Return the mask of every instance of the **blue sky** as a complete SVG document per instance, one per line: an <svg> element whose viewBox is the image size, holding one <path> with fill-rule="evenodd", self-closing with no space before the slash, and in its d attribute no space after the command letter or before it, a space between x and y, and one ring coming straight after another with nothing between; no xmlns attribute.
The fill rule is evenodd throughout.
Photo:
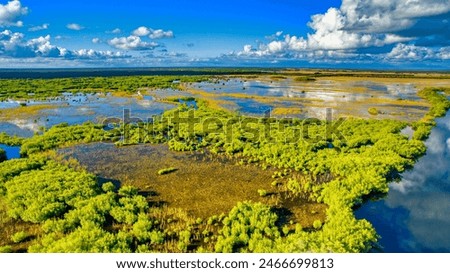
<svg viewBox="0 0 450 273"><path fill-rule="evenodd" d="M174 66L218 66L333 67L393 69L431 69L450 70L450 0L350 0L334 1L286 0L168 1L70 0L62 1L0 0L0 67L7 68L34 67L151 67Z"/></svg>

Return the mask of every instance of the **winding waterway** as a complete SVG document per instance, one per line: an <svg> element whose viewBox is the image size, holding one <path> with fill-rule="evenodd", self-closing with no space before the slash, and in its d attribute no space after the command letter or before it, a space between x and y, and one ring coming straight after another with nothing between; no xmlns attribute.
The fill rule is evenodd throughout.
<svg viewBox="0 0 450 273"><path fill-rule="evenodd" d="M450 112L445 117L437 120L437 125L426 142L427 154L419 159L412 170L404 173L401 182L391 184L389 194L382 200L367 203L355 212L358 218L365 218L371 222L381 237L379 241L382 252L450 252L450 118Z"/></svg>

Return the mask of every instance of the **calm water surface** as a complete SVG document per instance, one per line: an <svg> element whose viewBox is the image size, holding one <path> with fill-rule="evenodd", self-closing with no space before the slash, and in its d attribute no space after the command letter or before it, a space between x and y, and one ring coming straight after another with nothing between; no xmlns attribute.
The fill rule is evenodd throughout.
<svg viewBox="0 0 450 273"><path fill-rule="evenodd" d="M412 170L405 173L401 182L391 184L389 193L385 199L379 201L365 203L356 213L357 218L366 218L371 222L382 237L380 243L384 252L450 252L450 112L446 117L437 120L437 127L433 129L430 137L426 142L427 154L418 161Z"/></svg>

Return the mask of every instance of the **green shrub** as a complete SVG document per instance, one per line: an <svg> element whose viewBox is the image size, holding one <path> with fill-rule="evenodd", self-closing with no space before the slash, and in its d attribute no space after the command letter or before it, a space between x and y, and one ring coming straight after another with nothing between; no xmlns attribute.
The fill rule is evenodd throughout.
<svg viewBox="0 0 450 273"><path fill-rule="evenodd" d="M269 194L268 193L267 191L263 189L259 189L258 192L259 196L261 197L265 197Z"/></svg>
<svg viewBox="0 0 450 273"><path fill-rule="evenodd" d="M159 174L157 175L163 175L171 173L177 171L177 169L173 167L169 167L169 168L160 169L157 173Z"/></svg>
<svg viewBox="0 0 450 273"><path fill-rule="evenodd" d="M320 229L322 226L322 222L319 220L315 220L313 223L313 227L316 229Z"/></svg>
<svg viewBox="0 0 450 273"><path fill-rule="evenodd" d="M108 183L104 183L102 186L102 190L105 192L113 192L115 189L116 188L112 182L106 182Z"/></svg>
<svg viewBox="0 0 450 273"><path fill-rule="evenodd" d="M0 246L0 253L12 253L13 251L11 246L7 245L5 246Z"/></svg>
<svg viewBox="0 0 450 273"><path fill-rule="evenodd" d="M58 217L64 214L69 208L74 206L78 202L94 196L98 193L98 189L97 180L95 176L84 171L77 171L59 163L49 160L41 168L22 172L5 182L6 194L6 202L9 208L8 214L14 218L35 223L42 222L53 217ZM25 168L38 165L34 165L32 161L25 160ZM20 159L14 162L22 162ZM10 163L8 161L3 163Z"/></svg>
<svg viewBox="0 0 450 273"><path fill-rule="evenodd" d="M122 187L118 190L118 194L122 196L130 197L138 195L139 189L133 186L131 186L127 185Z"/></svg>
<svg viewBox="0 0 450 273"><path fill-rule="evenodd" d="M20 243L24 241L29 238L29 234L28 233L24 231L21 231L16 233L11 236L11 240L15 243Z"/></svg>
<svg viewBox="0 0 450 273"><path fill-rule="evenodd" d="M373 107L368 109L368 113L371 115L377 115L379 114L379 110L378 112L377 108Z"/></svg>

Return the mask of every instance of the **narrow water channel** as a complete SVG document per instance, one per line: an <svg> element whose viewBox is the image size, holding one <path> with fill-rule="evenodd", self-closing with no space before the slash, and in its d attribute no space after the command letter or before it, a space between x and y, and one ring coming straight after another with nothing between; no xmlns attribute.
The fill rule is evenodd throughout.
<svg viewBox="0 0 450 273"><path fill-rule="evenodd" d="M369 220L374 226L381 238L379 242L383 252L450 252L450 113L445 117L437 120L437 125L426 142L427 154L418 160L413 170L404 173L401 183L391 183L389 194L382 200L366 203L356 211L357 218L364 218Z"/></svg>
<svg viewBox="0 0 450 273"><path fill-rule="evenodd" d="M9 159L20 158L20 146L12 146L1 144L0 145L0 149L4 150L6 154L6 158Z"/></svg>

